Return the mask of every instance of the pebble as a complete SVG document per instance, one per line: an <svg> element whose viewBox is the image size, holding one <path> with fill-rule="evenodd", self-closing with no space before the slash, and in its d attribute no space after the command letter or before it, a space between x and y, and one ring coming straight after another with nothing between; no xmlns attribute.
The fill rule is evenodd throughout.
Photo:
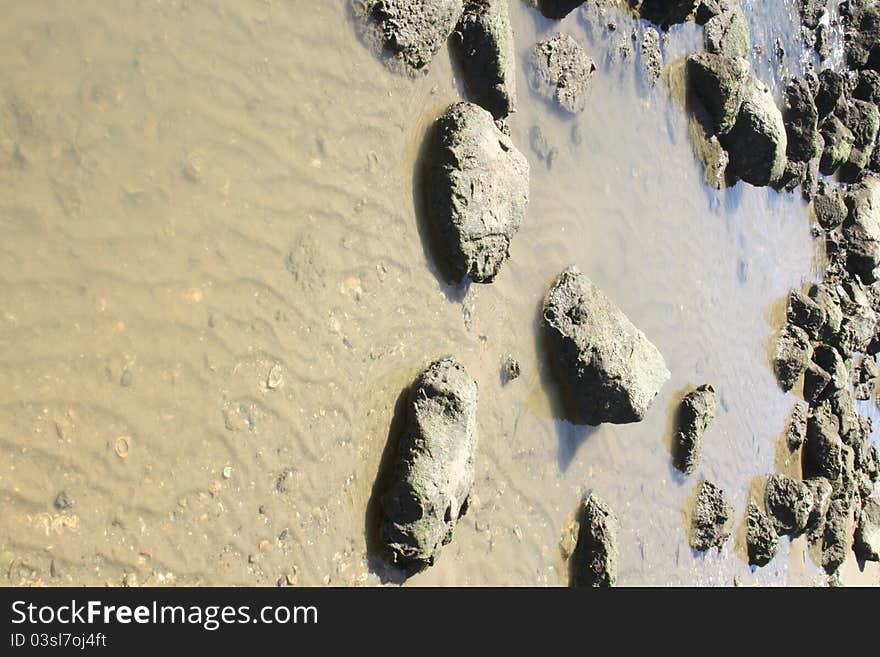
<svg viewBox="0 0 880 657"><path fill-rule="evenodd" d="M222 475L224 479L230 479L232 475L234 469L230 466L225 466L222 471Z"/></svg>

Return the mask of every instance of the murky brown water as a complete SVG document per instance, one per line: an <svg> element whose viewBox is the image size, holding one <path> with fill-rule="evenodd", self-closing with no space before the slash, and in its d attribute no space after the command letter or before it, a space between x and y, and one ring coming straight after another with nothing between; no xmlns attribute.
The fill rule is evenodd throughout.
<svg viewBox="0 0 880 657"><path fill-rule="evenodd" d="M430 359L454 352L480 384L480 434L474 504L438 564L409 584L561 585L568 580L558 543L584 489L597 488L621 516L621 584L810 584L823 581L799 538L766 567L752 574L734 540L718 555L695 556L687 545L682 512L699 477L712 478L729 492L741 522L752 477L785 467L775 449L794 398L778 390L766 356L786 291L817 274L806 206L799 197L741 185L719 193L708 188L688 142L688 118L663 84L648 88L634 58L599 68L584 115L566 119L530 93L521 64L519 112L511 119L513 138L532 163L531 206L509 262L493 285L457 289L440 283L418 227L413 176L426 129L447 104L461 97L448 52L440 52L429 75L412 80L389 73L355 37L343 0L130 2L117 6L86 0L77 3L31 2L5 6L0 43L0 559L4 584L118 584L133 573L138 583L273 585L296 567L298 584L375 584L388 574L366 555L365 512L398 395ZM558 420L538 341L538 309L551 278L572 262L589 274L660 348L673 374L646 419L638 425L583 428ZM719 416L707 435L699 473L685 480L670 465L668 446L672 410L687 385L712 382L720 397ZM561 29L580 39L599 62L613 47L573 14L559 25L545 20L520 2L510 2L520 61L536 40ZM771 44L781 35L797 65L793 2L746 2L756 42ZM700 44L698 27L673 28L665 48L669 63ZM557 154L550 169L529 146L532 127L538 125ZM522 361L523 377L503 387L498 369L507 353ZM852 561L843 581L879 583L877 567L860 574ZM754 58L757 71L769 71L772 49ZM62 511L52 504L63 490L75 505Z"/></svg>

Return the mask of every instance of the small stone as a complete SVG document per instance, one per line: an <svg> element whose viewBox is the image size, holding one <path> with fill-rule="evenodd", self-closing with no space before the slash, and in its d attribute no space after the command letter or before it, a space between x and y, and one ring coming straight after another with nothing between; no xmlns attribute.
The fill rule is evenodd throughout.
<svg viewBox="0 0 880 657"><path fill-rule="evenodd" d="M223 468L222 473L222 477L227 480L231 478L233 473L233 469L231 466L227 466Z"/></svg>
<svg viewBox="0 0 880 657"><path fill-rule="evenodd" d="M509 354L504 362L503 368L506 382L512 381L518 378L521 374L521 370L519 362Z"/></svg>
<svg viewBox="0 0 880 657"><path fill-rule="evenodd" d="M128 458L131 446L131 437L127 436L120 436L115 439L114 444L114 450L119 458L124 460Z"/></svg>
<svg viewBox="0 0 880 657"><path fill-rule="evenodd" d="M675 467L686 474L691 474L696 468L699 463L703 433L715 417L717 401L714 389L709 385L701 385L693 391L687 394L682 401L678 413L678 429L673 447L673 460Z"/></svg>
<svg viewBox="0 0 880 657"><path fill-rule="evenodd" d="M283 383L283 370L280 364L275 364L269 371L266 382L266 387L271 390L279 388Z"/></svg>
<svg viewBox="0 0 880 657"><path fill-rule="evenodd" d="M70 497L66 491L61 491L56 497L54 501L54 506L57 510L64 511L72 509L74 506L74 500Z"/></svg>

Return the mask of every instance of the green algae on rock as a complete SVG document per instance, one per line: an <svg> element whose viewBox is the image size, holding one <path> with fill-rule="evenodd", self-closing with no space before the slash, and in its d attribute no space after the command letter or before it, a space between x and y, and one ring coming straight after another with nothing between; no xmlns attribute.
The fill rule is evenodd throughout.
<svg viewBox="0 0 880 657"><path fill-rule="evenodd" d="M416 380L408 397L406 423L398 443L392 483L381 499L381 538L394 564L417 571L433 564L439 556L443 546L451 541L456 523L466 511L474 476L474 457L477 439L476 409L478 398L478 386L461 364L450 357L433 362Z"/></svg>
<svg viewBox="0 0 880 657"><path fill-rule="evenodd" d="M572 266L562 272L548 291L543 308L543 318L550 342L551 355L558 375L565 389L570 420L595 425L606 422L619 424L642 421L660 389L670 376L663 357L655 346L597 286L576 267Z"/></svg>
<svg viewBox="0 0 880 657"><path fill-rule="evenodd" d="M509 17L507 0L466 0L463 13L454 33L454 42L457 46L469 96L473 101L491 112L495 119L503 119L516 110L516 80L512 30Z"/></svg>
<svg viewBox="0 0 880 657"><path fill-rule="evenodd" d="M488 111L472 103L454 103L436 122L429 163L428 215L444 259L440 265L453 280L468 277L476 283L492 283L509 256L511 241L519 229L528 206L529 192L529 166L527 160L514 145L510 137L501 132Z"/></svg>

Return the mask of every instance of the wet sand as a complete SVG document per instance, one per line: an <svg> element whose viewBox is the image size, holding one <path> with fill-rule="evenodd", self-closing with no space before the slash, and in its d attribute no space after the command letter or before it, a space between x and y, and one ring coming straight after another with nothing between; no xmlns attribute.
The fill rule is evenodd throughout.
<svg viewBox="0 0 880 657"><path fill-rule="evenodd" d="M584 490L596 488L620 516L620 585L810 585L826 581L806 553L806 539L783 540L772 564L752 572L734 540L719 554L696 555L688 546L683 512L699 478L710 478L727 491L742 523L752 477L788 467L777 448L794 397L779 390L767 358L787 291L821 272L805 203L797 196L741 184L720 192L707 187L689 141L687 115L666 84L647 85L636 57L609 66L610 43L588 31L576 11L560 23L548 21L520 2L510 2L518 59L519 110L510 121L512 137L531 164L531 204L507 264L492 286L449 286L440 279L420 224L417 171L427 128L448 104L463 97L447 48L436 57L429 74L412 80L389 72L358 39L342 2L133 2L109 13L104 2L19 2L7 8L0 41L0 409L0 558L4 585L41 584L371 585L400 579L366 552L366 509L400 394L429 360L454 352L480 386L479 439L473 504L436 566L408 580L409 585L565 585L568 577L558 544ZM661 350L673 375L642 424L580 428L561 419L539 337L539 309L549 282L567 264L578 264ZM523 63L532 44L558 30L576 36L599 64L584 114L566 118L529 91ZM697 474L685 479L672 468L669 451L672 413L683 392L711 382L719 396L718 417L706 434ZM799 56L794 29L794 2L744 2L756 44L783 38L793 67ZM664 48L669 65L700 44L698 27L674 27ZM535 125L558 153L549 168L528 145ZM851 554L843 582L880 584L876 563L860 573ZM503 386L500 367L509 353L521 361L523 377ZM779 96L767 50L752 63ZM53 504L62 491L74 502L67 510Z"/></svg>

